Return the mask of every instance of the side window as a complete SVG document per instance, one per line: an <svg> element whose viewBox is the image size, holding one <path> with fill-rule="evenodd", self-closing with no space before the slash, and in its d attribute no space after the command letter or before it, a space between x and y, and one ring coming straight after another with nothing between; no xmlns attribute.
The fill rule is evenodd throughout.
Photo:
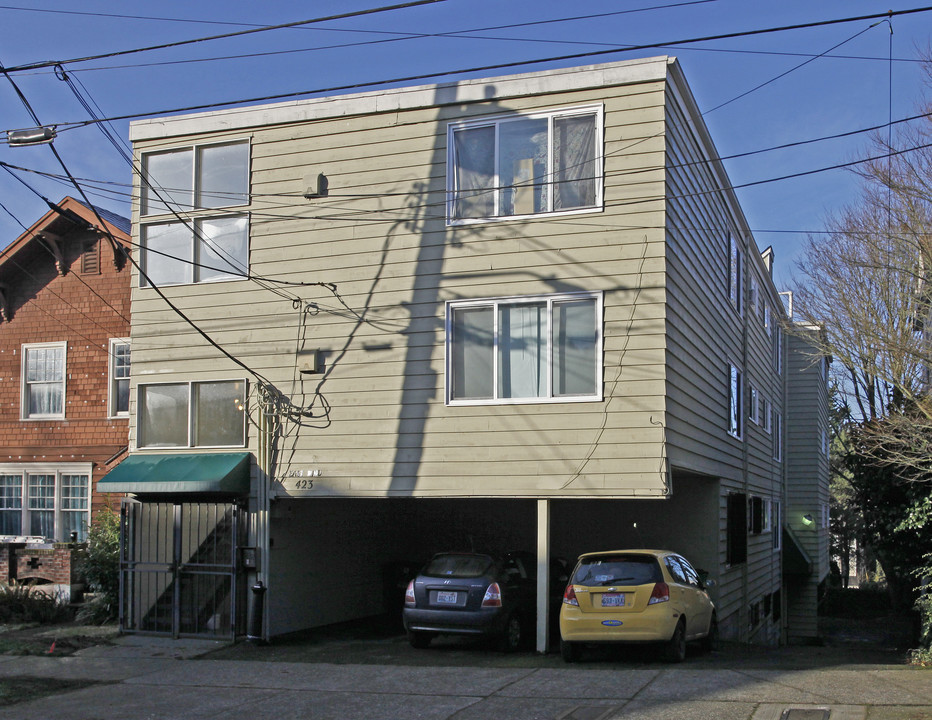
<svg viewBox="0 0 932 720"><path fill-rule="evenodd" d="M698 573L688 561L680 555L678 558L683 571L689 584L694 587L701 587L702 585Z"/></svg>
<svg viewBox="0 0 932 720"><path fill-rule="evenodd" d="M109 349L109 387L108 404L110 417L127 417L129 413L130 352L130 345L127 339L111 339Z"/></svg>
<svg viewBox="0 0 932 720"><path fill-rule="evenodd" d="M22 349L22 397L21 418L26 419L59 419L65 417L66 342L24 345Z"/></svg>
<svg viewBox="0 0 932 720"><path fill-rule="evenodd" d="M729 434L738 439L741 439L743 435L743 421L744 417L743 404L743 374L735 365L729 364L729 421L728 430Z"/></svg>
<svg viewBox="0 0 932 720"><path fill-rule="evenodd" d="M726 559L727 564L731 566L746 562L747 557L747 532L748 528L747 515L748 510L747 497L744 493L730 493L727 497L727 536Z"/></svg>
<svg viewBox="0 0 932 720"><path fill-rule="evenodd" d="M743 264L744 253L739 240L735 235L728 233L729 249L729 298L734 309L739 315L743 313Z"/></svg>
<svg viewBox="0 0 932 720"><path fill-rule="evenodd" d="M676 556L667 556L664 560L667 567L671 575L675 581L681 584L688 584L688 581L684 572Z"/></svg>

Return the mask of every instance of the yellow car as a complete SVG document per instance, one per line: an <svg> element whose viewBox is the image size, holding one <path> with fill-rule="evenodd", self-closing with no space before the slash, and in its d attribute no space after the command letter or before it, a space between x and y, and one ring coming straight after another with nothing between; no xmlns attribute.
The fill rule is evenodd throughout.
<svg viewBox="0 0 932 720"><path fill-rule="evenodd" d="M561 654L566 662L578 661L581 645L588 643L665 643L665 656L673 663L685 660L687 641L702 640L705 650L711 650L717 636L716 611L707 591L709 585L685 558L671 551L638 549L587 553L580 556L564 594L560 612Z"/></svg>

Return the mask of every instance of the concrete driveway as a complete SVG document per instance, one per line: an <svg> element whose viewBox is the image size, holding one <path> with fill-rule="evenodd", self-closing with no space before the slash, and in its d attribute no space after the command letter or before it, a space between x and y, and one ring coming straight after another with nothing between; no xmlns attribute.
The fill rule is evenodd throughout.
<svg viewBox="0 0 932 720"><path fill-rule="evenodd" d="M683 665L666 665L648 651L592 651L581 664L565 665L558 655L502 654L456 640L438 641L429 650L413 650L402 635L346 628L319 632L262 647L245 644L230 646L202 641L178 641L126 636L113 645L89 648L69 657L0 657L0 677L55 677L98 681L90 687L1 708L0 718L73 718L80 720L179 718L371 719L478 720L592 720L656 718L746 720L898 720L932 718L932 672L903 664L902 653L880 647L837 646L769 649L727 645L711 655L692 654Z"/></svg>

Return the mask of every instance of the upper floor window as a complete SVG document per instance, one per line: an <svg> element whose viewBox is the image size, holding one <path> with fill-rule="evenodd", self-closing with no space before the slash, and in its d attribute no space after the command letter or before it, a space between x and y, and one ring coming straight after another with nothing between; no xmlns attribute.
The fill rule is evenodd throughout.
<svg viewBox="0 0 932 720"><path fill-rule="evenodd" d="M130 345L127 339L111 339L109 346L109 370L108 413L110 417L127 417L129 410L130 355Z"/></svg>
<svg viewBox="0 0 932 720"><path fill-rule="evenodd" d="M65 389L65 372L66 342L41 344L23 345L22 354L22 399L21 414L23 419L52 419L64 417Z"/></svg>
<svg viewBox="0 0 932 720"><path fill-rule="evenodd" d="M141 277L141 286L147 286L146 276L156 286L176 284L195 283L241 278L248 275L248 220L245 214L219 217L199 218L189 222L170 222L145 225L140 228L142 251L142 267L146 277Z"/></svg>
<svg viewBox="0 0 932 720"><path fill-rule="evenodd" d="M245 141L193 146L144 154L142 161L141 215L144 221L140 231L142 276L140 286L195 283L239 278L248 275L248 215L244 213L211 212L248 204L250 145Z"/></svg>
<svg viewBox="0 0 932 720"><path fill-rule="evenodd" d="M744 254L740 242L736 236L729 232L729 298L735 310L740 314L743 312L743 260Z"/></svg>
<svg viewBox="0 0 932 720"><path fill-rule="evenodd" d="M751 384L749 391L749 404L748 417L754 424L760 424L760 394L756 387Z"/></svg>
<svg viewBox="0 0 932 720"><path fill-rule="evenodd" d="M448 130L448 220L454 222L596 209L602 206L602 108L589 106L555 111L524 114L451 124Z"/></svg>
<svg viewBox="0 0 932 720"><path fill-rule="evenodd" d="M158 448L197 447L239 447L245 445L245 380L167 383L140 385L138 391L138 447Z"/></svg>
<svg viewBox="0 0 932 720"><path fill-rule="evenodd" d="M178 212L183 213L196 209L215 209L248 204L249 166L249 142L241 142L205 145L148 153L142 158L142 196L141 215L148 216Z"/></svg>
<svg viewBox="0 0 932 720"><path fill-rule="evenodd" d="M569 294L516 299L498 299L449 303L447 309L447 402L457 404L504 403L593 400L601 399L602 294L574 293Z"/></svg>
<svg viewBox="0 0 932 720"><path fill-rule="evenodd" d="M729 367L729 396L730 400L729 411L729 434L741 440L743 428L743 373L732 363Z"/></svg>
<svg viewBox="0 0 932 720"><path fill-rule="evenodd" d="M783 428L783 419L781 414L775 411L774 410L773 419L773 459L778 462L782 461L783 449L783 438L782 434Z"/></svg>

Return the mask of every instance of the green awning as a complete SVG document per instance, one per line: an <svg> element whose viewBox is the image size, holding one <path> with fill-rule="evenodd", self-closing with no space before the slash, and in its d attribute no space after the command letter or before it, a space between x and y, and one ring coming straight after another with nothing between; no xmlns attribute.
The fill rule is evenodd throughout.
<svg viewBox="0 0 932 720"><path fill-rule="evenodd" d="M813 569L813 564L810 557L794 534L787 526L783 526L782 530L783 552L783 575L791 575L806 576L811 574Z"/></svg>
<svg viewBox="0 0 932 720"><path fill-rule="evenodd" d="M165 494L220 493L228 495L248 495L250 488L250 475L251 455L247 452L230 453L162 454L132 454L99 481L98 488L100 492L112 492L142 494Z"/></svg>

